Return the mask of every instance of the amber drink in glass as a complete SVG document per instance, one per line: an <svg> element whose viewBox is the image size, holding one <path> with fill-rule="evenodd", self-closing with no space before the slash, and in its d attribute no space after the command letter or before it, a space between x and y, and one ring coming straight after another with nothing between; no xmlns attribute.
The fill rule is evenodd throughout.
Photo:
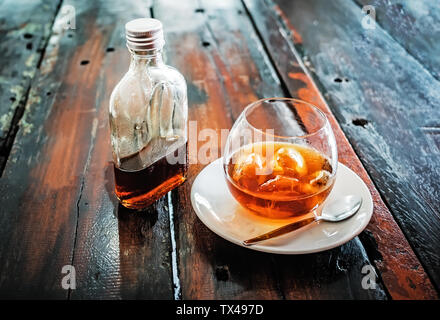
<svg viewBox="0 0 440 320"><path fill-rule="evenodd" d="M335 139L326 116L317 108L310 104L300 100L284 98L271 98L258 101L248 106L238 118L231 131L226 145L224 157L224 171L228 187L235 199L243 206L247 208L256 215L272 219L285 219L295 217L301 218L309 214L316 214L315 210L322 204L329 194L334 184L337 167L337 155Z"/></svg>

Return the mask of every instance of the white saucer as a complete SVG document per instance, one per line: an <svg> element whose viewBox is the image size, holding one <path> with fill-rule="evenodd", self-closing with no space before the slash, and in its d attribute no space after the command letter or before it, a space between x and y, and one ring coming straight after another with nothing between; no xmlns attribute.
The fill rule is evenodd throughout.
<svg viewBox="0 0 440 320"><path fill-rule="evenodd" d="M243 246L242 241L261 234L286 224L286 220L276 220L259 217L243 207L233 198L227 186L222 165L222 157L210 164L201 171L193 183L191 193L191 200L194 210L201 221L212 231L223 238L238 245ZM361 196L363 200L360 210L352 217L347 220L336 223L325 222L313 223L297 231L245 248L272 253L283 254L304 254L327 250L343 244L358 235L367 225L373 213L373 204L371 195L365 183L351 170L344 165L339 163L334 187L326 201L330 201L344 195L357 194Z"/></svg>

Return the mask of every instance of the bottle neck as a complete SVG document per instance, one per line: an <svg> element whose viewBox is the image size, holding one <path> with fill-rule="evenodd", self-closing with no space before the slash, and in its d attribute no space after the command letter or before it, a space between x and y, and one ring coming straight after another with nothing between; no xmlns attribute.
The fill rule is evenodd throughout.
<svg viewBox="0 0 440 320"><path fill-rule="evenodd" d="M162 54L162 50L141 51L137 51L129 50L131 54L131 57L130 70L141 69L151 67L158 67L162 65L163 65Z"/></svg>

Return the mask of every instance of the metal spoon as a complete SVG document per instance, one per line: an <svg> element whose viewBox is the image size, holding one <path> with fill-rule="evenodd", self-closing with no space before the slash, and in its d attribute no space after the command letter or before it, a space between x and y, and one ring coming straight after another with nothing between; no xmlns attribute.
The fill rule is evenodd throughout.
<svg viewBox="0 0 440 320"><path fill-rule="evenodd" d="M247 247L259 242L277 237L296 230L313 222L316 222L321 220L331 222L338 222L346 219L354 215L359 209L362 203L362 197L355 195L348 195L333 201L325 205L320 216L316 216L298 221L281 227L256 237L244 241L241 243Z"/></svg>

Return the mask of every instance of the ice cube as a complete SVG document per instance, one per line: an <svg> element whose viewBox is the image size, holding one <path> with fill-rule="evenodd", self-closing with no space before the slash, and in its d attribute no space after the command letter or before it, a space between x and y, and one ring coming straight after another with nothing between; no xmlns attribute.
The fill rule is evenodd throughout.
<svg viewBox="0 0 440 320"><path fill-rule="evenodd" d="M320 170L313 173L307 177L309 182L307 183L301 183L301 192L308 194L312 194L317 193L324 187L326 186L330 178L330 174L328 171L324 170Z"/></svg>
<svg viewBox="0 0 440 320"><path fill-rule="evenodd" d="M296 192L296 189L298 185L299 180L295 178L286 176L278 175L273 178L268 180L259 186L258 191L265 192Z"/></svg>
<svg viewBox="0 0 440 320"><path fill-rule="evenodd" d="M328 171L324 170L319 170L321 171L318 171L309 176L311 178L309 181L310 184L316 186L320 187L324 187L328 182L330 178L330 174Z"/></svg>
<svg viewBox="0 0 440 320"><path fill-rule="evenodd" d="M273 170L275 174L281 174L296 177L302 177L306 175L308 171L307 166L303 157L300 152L299 152L293 148L282 147L276 151L273 166Z"/></svg>
<svg viewBox="0 0 440 320"><path fill-rule="evenodd" d="M329 172L330 174L333 170L332 169L332 167L328 159L326 158L324 158L323 165L322 164L322 169Z"/></svg>
<svg viewBox="0 0 440 320"><path fill-rule="evenodd" d="M247 188L255 189L262 183L268 178L264 175L257 174L259 170L263 170L263 161L260 155L253 153L246 153L239 156L234 167L232 178L240 185Z"/></svg>
<svg viewBox="0 0 440 320"><path fill-rule="evenodd" d="M321 170L325 170L331 173L333 170L331 165L328 159L320 153L314 152L310 152L307 157L307 163L308 171L311 172L315 172Z"/></svg>

